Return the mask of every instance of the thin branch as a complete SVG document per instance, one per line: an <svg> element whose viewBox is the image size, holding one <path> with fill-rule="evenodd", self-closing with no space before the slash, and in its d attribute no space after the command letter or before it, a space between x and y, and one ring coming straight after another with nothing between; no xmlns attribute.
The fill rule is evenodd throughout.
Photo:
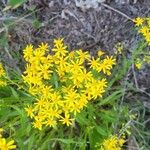
<svg viewBox="0 0 150 150"><path fill-rule="evenodd" d="M101 4L101 5L113 11L114 11L119 14L123 16L129 20L133 21L131 20L133 19L129 17L129 16L122 12L106 4L102 3Z"/></svg>

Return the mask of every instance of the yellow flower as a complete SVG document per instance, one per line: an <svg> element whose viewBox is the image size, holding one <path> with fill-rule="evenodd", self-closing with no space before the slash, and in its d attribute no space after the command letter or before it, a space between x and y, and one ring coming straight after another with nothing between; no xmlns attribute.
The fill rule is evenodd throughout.
<svg viewBox="0 0 150 150"><path fill-rule="evenodd" d="M145 18L145 19L147 23L148 27L150 27L150 17L149 17Z"/></svg>
<svg viewBox="0 0 150 150"><path fill-rule="evenodd" d="M0 86L2 87L7 85L7 82L0 80Z"/></svg>
<svg viewBox="0 0 150 150"><path fill-rule="evenodd" d="M66 91L68 92L66 93L64 99L69 102L68 104L74 103L75 100L76 102L76 98L77 99L79 95L78 95L76 90L72 89L70 91Z"/></svg>
<svg viewBox="0 0 150 150"><path fill-rule="evenodd" d="M7 82L5 78L4 78L6 75L5 71L3 67L2 63L0 63L0 86L2 87L7 85Z"/></svg>
<svg viewBox="0 0 150 150"><path fill-rule="evenodd" d="M24 57L26 61L30 60L30 59L33 55L33 45L29 44L31 45L27 45L25 49L23 51Z"/></svg>
<svg viewBox="0 0 150 150"><path fill-rule="evenodd" d="M33 127L38 129L41 130L42 130L42 121L40 119L39 121L37 117L36 117L34 122L33 123Z"/></svg>
<svg viewBox="0 0 150 150"><path fill-rule="evenodd" d="M42 43L39 45L39 49L45 53L47 50L48 52L48 43Z"/></svg>
<svg viewBox="0 0 150 150"><path fill-rule="evenodd" d="M119 138L115 135L113 136L112 136L109 138L103 141L103 143L101 145L100 150L121 150L123 145L125 142L126 141L122 138L123 137Z"/></svg>
<svg viewBox="0 0 150 150"><path fill-rule="evenodd" d="M54 48L51 50L56 53L54 54L58 57L63 56L67 56L65 55L69 52L66 50L67 46L64 46L63 41L63 39L56 39L58 40L54 40Z"/></svg>
<svg viewBox="0 0 150 150"><path fill-rule="evenodd" d="M116 64L116 60L111 56L112 57L107 56L103 61L100 66L99 69L99 71L103 71L104 74L110 75L111 73L110 74L110 69L112 69L112 66Z"/></svg>
<svg viewBox="0 0 150 150"><path fill-rule="evenodd" d="M99 58L100 57L105 54L103 51L99 50L97 54L98 54Z"/></svg>
<svg viewBox="0 0 150 150"><path fill-rule="evenodd" d="M63 119L58 120L62 122L62 124L66 124L68 126L72 125L72 121L75 119L70 119L70 118L69 114L65 114L65 117L60 117Z"/></svg>
<svg viewBox="0 0 150 150"><path fill-rule="evenodd" d="M99 70L100 64L100 59L99 58L95 59L93 56L92 59L91 59L89 64L91 65L90 68L92 68L96 70Z"/></svg>
<svg viewBox="0 0 150 150"><path fill-rule="evenodd" d="M85 108L88 102L88 99L86 95L82 93L83 94L80 94L78 102L78 106L82 111L83 108L84 106Z"/></svg>
<svg viewBox="0 0 150 150"><path fill-rule="evenodd" d="M88 52L84 52L81 50L79 50L75 52L78 54L79 61L82 63L85 61L83 60L89 60L90 56Z"/></svg>
<svg viewBox="0 0 150 150"><path fill-rule="evenodd" d="M83 67L82 63L83 62L79 61L79 59L75 61L74 60L70 60L70 64L68 64L67 72L68 71L69 72L76 73L82 71Z"/></svg>
<svg viewBox="0 0 150 150"><path fill-rule="evenodd" d="M138 68L136 69L141 69L143 62L139 59L137 59L135 63L135 66Z"/></svg>
<svg viewBox="0 0 150 150"><path fill-rule="evenodd" d="M139 31L139 33L143 34L145 36L150 32L150 28L146 26L142 26Z"/></svg>
<svg viewBox="0 0 150 150"><path fill-rule="evenodd" d="M134 22L136 26L139 26L143 24L144 20L142 18L138 17L134 19L133 18L133 22Z"/></svg>
<svg viewBox="0 0 150 150"><path fill-rule="evenodd" d="M34 57L30 60L34 60L32 61L37 62L37 65L40 61L40 60L44 58L45 52L46 51L42 51L40 48L36 48L38 49L35 49L35 51L33 51Z"/></svg>
<svg viewBox="0 0 150 150"><path fill-rule="evenodd" d="M46 85L42 87L41 86L41 91L42 97L43 99L47 99L51 97L53 90L52 86L48 86Z"/></svg>
<svg viewBox="0 0 150 150"><path fill-rule="evenodd" d="M107 83L106 80L107 79L98 80L92 79L92 81L86 84L86 88L85 92L87 95L89 100L93 98L94 99L95 99L99 96L100 97L102 97L102 93L106 92L105 91L104 88L105 88Z"/></svg>
<svg viewBox="0 0 150 150"><path fill-rule="evenodd" d="M17 148L16 147L16 145L14 145L14 140L12 140L7 143L5 138L0 138L0 150L9 150Z"/></svg>
<svg viewBox="0 0 150 150"><path fill-rule="evenodd" d="M68 59L73 59L75 56L75 51L71 51L68 55L68 56L65 57Z"/></svg>
<svg viewBox="0 0 150 150"><path fill-rule="evenodd" d="M34 116L34 110L31 106L27 106L29 107L25 108L26 111L28 116L30 116L32 119Z"/></svg>
<svg viewBox="0 0 150 150"><path fill-rule="evenodd" d="M46 125L50 127L55 127L57 123L56 124L56 120L50 119L49 118L46 122Z"/></svg>
<svg viewBox="0 0 150 150"><path fill-rule="evenodd" d="M85 83L86 83L92 80L93 76L92 78L92 73L89 71L88 73L87 70L85 68L79 73L79 77L81 78L81 81L85 81Z"/></svg>
<svg viewBox="0 0 150 150"><path fill-rule="evenodd" d="M5 75L5 73L2 63L0 63L0 77Z"/></svg>
<svg viewBox="0 0 150 150"><path fill-rule="evenodd" d="M39 110L43 108L47 103L45 99L38 99L37 102L33 103L35 104L35 108L39 109Z"/></svg>
<svg viewBox="0 0 150 150"><path fill-rule="evenodd" d="M75 115L81 111L81 107L79 101L74 101L76 102L72 103L71 107L70 105L71 113L72 111L74 115Z"/></svg>
<svg viewBox="0 0 150 150"><path fill-rule="evenodd" d="M40 77L41 75L43 79L49 79L50 77L50 73L52 73L52 70L51 72L50 68L48 64L43 64L45 65L40 65L40 71L39 69L40 75Z"/></svg>

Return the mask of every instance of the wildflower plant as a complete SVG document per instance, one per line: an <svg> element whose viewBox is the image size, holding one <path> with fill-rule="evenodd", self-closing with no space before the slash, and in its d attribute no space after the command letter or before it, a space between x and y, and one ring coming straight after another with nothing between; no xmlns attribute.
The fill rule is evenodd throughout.
<svg viewBox="0 0 150 150"><path fill-rule="evenodd" d="M28 45L24 50L24 58L27 62L25 71L22 77L28 88L28 92L34 96L35 100L33 104L27 106L25 109L28 115L33 121L33 126L41 130L43 126L55 127L59 122L68 126L73 124L76 114L81 112L82 109L87 106L88 103L102 96L107 86L107 76L111 74L112 67L115 65L115 58L112 56L105 55L101 52L102 53L98 52L99 57L91 57L89 53L81 50L82 49L70 52L67 50L67 46L63 44L63 39L54 40L54 46L50 52L49 51L48 44L41 43L36 49L32 45Z"/></svg>
<svg viewBox="0 0 150 150"><path fill-rule="evenodd" d="M23 51L23 56L26 63L23 73L21 75L13 70L7 69L7 73L1 63L0 65L0 126L4 126L7 130L10 126L10 130L13 138L19 149L57 149L57 147L68 150L77 147L77 149L95 149L96 142L98 144L98 148L102 150L112 149L115 150L121 150L121 149L125 143L125 137L117 135L119 130L122 136L126 127L126 125L122 130L122 125L132 121L129 115L128 105L125 103L120 105L120 100L124 99L128 88L129 91L134 89L128 80L123 80L128 71L133 64L138 68L142 67L141 60L149 64L149 53L144 54L142 50L146 48L147 43L141 42L131 54L131 59L127 59L122 43L115 44L115 56L107 55L100 49L95 56L91 56L89 52L81 49L72 51L69 51L67 47L64 43L63 39L54 39L53 49L46 43L42 43L35 47L31 44L27 45ZM7 144L15 147L14 142L7 140L3 140L3 144ZM136 26L139 28L144 22L137 18L138 22ZM130 134L133 132L130 129ZM0 139L3 139L2 134Z"/></svg>

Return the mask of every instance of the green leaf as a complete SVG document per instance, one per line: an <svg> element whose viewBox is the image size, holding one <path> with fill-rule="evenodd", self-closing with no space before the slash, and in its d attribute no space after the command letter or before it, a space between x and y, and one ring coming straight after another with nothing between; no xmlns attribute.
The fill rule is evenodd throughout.
<svg viewBox="0 0 150 150"><path fill-rule="evenodd" d="M35 19L32 23L33 27L37 29L39 29L40 28L42 24L41 23L38 19Z"/></svg>
<svg viewBox="0 0 150 150"><path fill-rule="evenodd" d="M28 0L9 0L8 3L8 5L14 8L16 8L27 1Z"/></svg>
<svg viewBox="0 0 150 150"><path fill-rule="evenodd" d="M5 11L6 11L10 9L15 9L24 3L28 1L26 0L8 0L7 6L2 10Z"/></svg>
<svg viewBox="0 0 150 150"><path fill-rule="evenodd" d="M12 94L14 97L14 98L18 100L19 98L19 96L14 88L10 87L12 92Z"/></svg>
<svg viewBox="0 0 150 150"><path fill-rule="evenodd" d="M29 140L28 146L28 150L31 150L33 147L35 138L35 134L33 134L29 137L28 142Z"/></svg>
<svg viewBox="0 0 150 150"><path fill-rule="evenodd" d="M99 134L106 137L107 135L108 137L108 133L106 127L102 126L96 126L96 129Z"/></svg>
<svg viewBox="0 0 150 150"><path fill-rule="evenodd" d="M82 112L78 114L77 113L76 121L81 125L87 125L89 121L87 118L87 116L86 112Z"/></svg>
<svg viewBox="0 0 150 150"><path fill-rule="evenodd" d="M90 150L95 150L95 146L99 141L101 138L100 134L99 134L95 128L94 127L92 131L91 129L91 133L90 131L88 135L89 136L90 148Z"/></svg>
<svg viewBox="0 0 150 150"><path fill-rule="evenodd" d="M4 33L5 34L1 33L0 42L0 47L2 48L8 45L8 36Z"/></svg>
<svg viewBox="0 0 150 150"><path fill-rule="evenodd" d="M119 90L115 92L114 92L109 96L104 99L103 99L96 105L101 106L107 104L109 104L116 100L120 99L118 98L122 96L123 89L120 90Z"/></svg>

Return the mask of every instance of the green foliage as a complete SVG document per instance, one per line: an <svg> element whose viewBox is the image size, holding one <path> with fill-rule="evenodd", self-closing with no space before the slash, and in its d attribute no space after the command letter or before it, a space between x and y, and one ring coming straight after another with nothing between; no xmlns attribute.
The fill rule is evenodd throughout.
<svg viewBox="0 0 150 150"><path fill-rule="evenodd" d="M37 19L36 19L32 22L32 26L36 29L38 29L42 26L41 22Z"/></svg>
<svg viewBox="0 0 150 150"><path fill-rule="evenodd" d="M28 1L26 0L8 0L7 5L4 10L5 11L11 9L15 9L22 5L24 3Z"/></svg>

